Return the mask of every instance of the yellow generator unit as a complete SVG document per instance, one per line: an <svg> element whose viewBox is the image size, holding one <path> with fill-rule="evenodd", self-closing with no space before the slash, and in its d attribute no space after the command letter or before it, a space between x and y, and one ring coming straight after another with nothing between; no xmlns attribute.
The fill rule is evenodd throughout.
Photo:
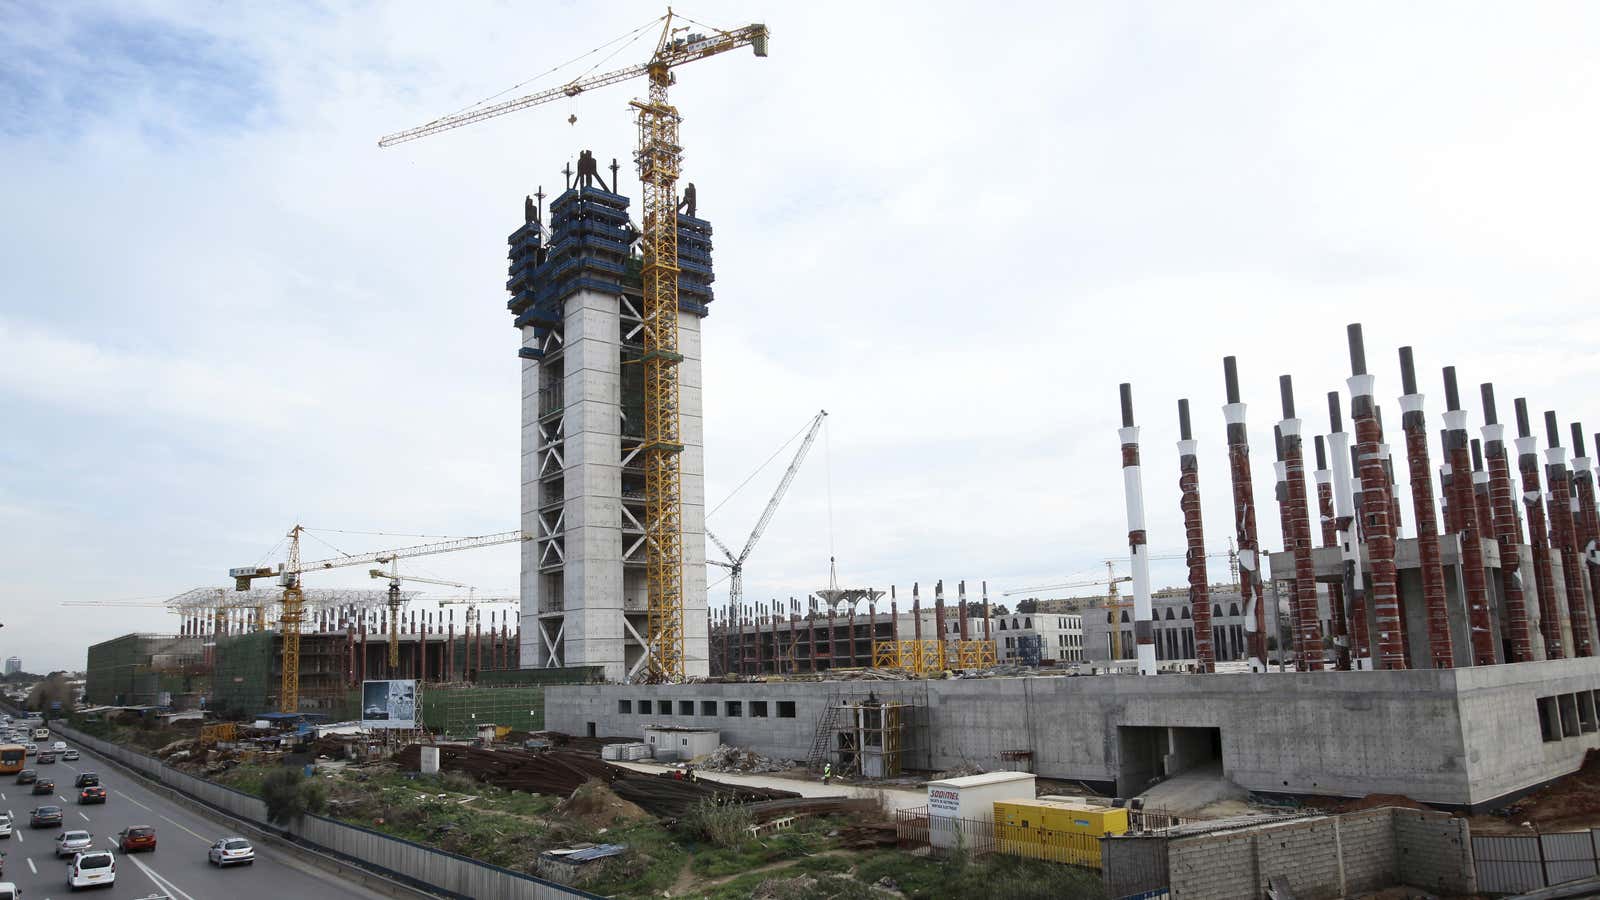
<svg viewBox="0 0 1600 900"><path fill-rule="evenodd" d="M1099 838L1108 835L1123 835L1129 831L1128 810L1096 806L1072 801L1038 798L994 802L994 822L996 849L1000 852L1018 856L1099 869L1101 864Z"/></svg>

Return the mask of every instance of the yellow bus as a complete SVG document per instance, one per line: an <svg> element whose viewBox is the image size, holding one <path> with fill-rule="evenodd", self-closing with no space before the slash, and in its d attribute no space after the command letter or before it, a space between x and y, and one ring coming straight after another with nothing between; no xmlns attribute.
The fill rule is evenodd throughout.
<svg viewBox="0 0 1600 900"><path fill-rule="evenodd" d="M13 744L0 745L0 775L15 774L25 767L26 760L26 750L23 745Z"/></svg>

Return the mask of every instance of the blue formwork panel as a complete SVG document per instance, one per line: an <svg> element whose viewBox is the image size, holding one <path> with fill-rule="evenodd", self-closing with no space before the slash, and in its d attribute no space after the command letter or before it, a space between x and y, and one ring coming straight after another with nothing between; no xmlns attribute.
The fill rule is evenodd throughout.
<svg viewBox="0 0 1600 900"><path fill-rule="evenodd" d="M593 187L567 190L550 203L548 241L543 240L537 224L527 222L507 239L511 247L507 289L513 296L507 304L519 326L530 325L540 329L559 326L565 298L581 290L621 294L625 282L637 290L638 262L630 243L635 236L628 216L630 198ZM699 316L706 316L713 298L712 225L706 220L681 214L677 215L680 310Z"/></svg>

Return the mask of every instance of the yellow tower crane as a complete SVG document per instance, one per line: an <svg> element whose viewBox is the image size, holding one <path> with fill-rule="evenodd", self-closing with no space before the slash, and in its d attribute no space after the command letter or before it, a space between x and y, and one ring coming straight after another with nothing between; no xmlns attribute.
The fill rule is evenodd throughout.
<svg viewBox="0 0 1600 900"><path fill-rule="evenodd" d="M675 67L749 45L757 57L766 57L770 31L761 23L728 30L708 29L712 34L690 33L689 27L674 28L674 14L668 8L653 56L646 62L608 73L576 79L563 85L501 103L448 116L379 139L378 147L387 147L639 77L649 77L648 99L630 103L637 112L639 142L635 157L642 186L642 362L644 366L644 463L646 472L647 678L654 681L681 681L685 673L680 453L683 449L679 411L678 277L677 188L682 152L679 137L680 114L667 98Z"/></svg>
<svg viewBox="0 0 1600 900"><path fill-rule="evenodd" d="M400 589L403 581L415 582L460 588L468 588L466 584L453 581L409 575L402 576L398 571L398 558L390 558L390 571L375 569L368 570L370 577L377 579L388 579L389 605L389 624L388 647L389 666L392 670L399 665L399 637L398 624L400 605Z"/></svg>
<svg viewBox="0 0 1600 900"><path fill-rule="evenodd" d="M439 554L532 539L532 535L519 531L453 539L435 543L355 555L348 555L306 563L301 563L299 540L304 528L297 523L288 534L289 546L287 561L277 570L259 566L232 568L229 572L239 590L247 590L254 578L277 576L284 590L279 620L282 639L282 676L280 692L280 712L298 713L299 649L304 597L300 585L301 575L306 572L375 563L391 563L397 559Z"/></svg>

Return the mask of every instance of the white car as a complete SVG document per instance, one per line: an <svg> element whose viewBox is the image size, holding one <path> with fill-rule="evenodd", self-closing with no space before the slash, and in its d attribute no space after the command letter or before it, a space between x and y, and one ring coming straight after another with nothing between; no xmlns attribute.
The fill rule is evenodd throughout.
<svg viewBox="0 0 1600 900"><path fill-rule="evenodd" d="M21 900L22 895L20 890L15 883L9 882L0 882L0 900Z"/></svg>
<svg viewBox="0 0 1600 900"><path fill-rule="evenodd" d="M101 851L79 852L68 865L67 882L69 889L75 891L80 888L87 887L110 885L115 882L116 872L115 859L111 851Z"/></svg>
<svg viewBox="0 0 1600 900"><path fill-rule="evenodd" d="M62 753L61 759L67 761L77 761L80 759L80 755L77 750L69 748Z"/></svg>
<svg viewBox="0 0 1600 900"><path fill-rule="evenodd" d="M0 811L0 838L11 838L13 834L13 824L9 815Z"/></svg>
<svg viewBox="0 0 1600 900"><path fill-rule="evenodd" d="M208 862L220 867L228 865L239 864L251 865L254 860L254 853L252 845L247 841L238 837L229 837L217 841L208 849Z"/></svg>
<svg viewBox="0 0 1600 900"><path fill-rule="evenodd" d="M54 741L51 749L59 753L67 751L67 744L63 741Z"/></svg>
<svg viewBox="0 0 1600 900"><path fill-rule="evenodd" d="M57 858L68 857L73 857L80 853L93 849L93 837L89 832L81 830L69 830L59 834L56 839L55 854Z"/></svg>

